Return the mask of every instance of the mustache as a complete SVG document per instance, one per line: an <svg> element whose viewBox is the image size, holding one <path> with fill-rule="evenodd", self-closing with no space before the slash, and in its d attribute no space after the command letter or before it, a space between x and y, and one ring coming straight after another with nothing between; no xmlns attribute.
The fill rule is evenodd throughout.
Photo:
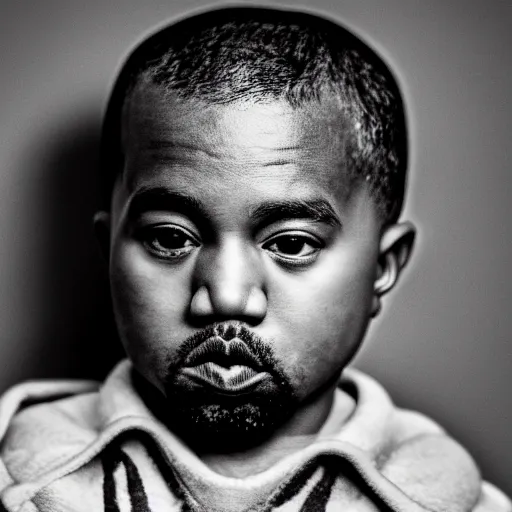
<svg viewBox="0 0 512 512"><path fill-rule="evenodd" d="M242 324L234 322L211 324L183 341L179 349L176 358L169 366L175 369L186 366L194 366L211 361L221 363L236 360L236 364L244 364L260 371L265 371L275 374L279 366L273 353L271 345Z"/></svg>

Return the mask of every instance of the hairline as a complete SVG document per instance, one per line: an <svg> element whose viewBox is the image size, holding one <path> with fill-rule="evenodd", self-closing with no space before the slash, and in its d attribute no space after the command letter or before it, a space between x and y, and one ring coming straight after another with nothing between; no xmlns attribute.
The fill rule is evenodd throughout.
<svg viewBox="0 0 512 512"><path fill-rule="evenodd" d="M400 85L395 75L381 55L357 35L353 33L341 23L305 9L265 8L247 7L215 8L193 13L159 28L134 47L119 73L111 99L115 98L118 105L116 118L120 121L126 112L126 105L143 79L148 79L152 70L158 70L158 62L173 51L173 46L163 47L157 54L156 60L148 60L148 56L154 51L153 41L171 29L179 31L179 27L183 22L186 24L198 17L204 22L205 15L221 16L220 23L225 23L235 10L240 16L234 23L261 22L260 13L265 12L278 17L270 23L278 24L295 23L301 24L306 19L306 26L316 28L326 25L335 31L339 30L341 35L347 34L351 42L347 48L358 58L375 67L375 72L384 73L386 84L384 90L392 96L397 108L396 120L400 123L398 130L399 137L392 144L400 159L396 164L382 164L389 169L395 168L398 177L396 183L385 193L373 184L372 180L380 175L380 171L372 171L370 159L373 151L364 140L360 143L353 162L366 171L359 173L359 181L370 180L369 187L383 224L395 223L403 207L407 174L409 137L406 112ZM317 90L313 84L313 96L305 97L288 95L284 86L281 93L248 90L232 99L221 93L223 100L208 98L200 91L196 96L181 93L182 83L174 87L172 83L159 84L154 80L147 81L185 100L205 105L227 105L239 102L261 103L283 99L293 108L300 108L307 103L321 101L325 93L315 96ZM340 111L353 112L360 115L360 106L351 94L349 89L344 89L344 79L330 78L319 86L328 89L330 94L342 99ZM351 122L352 134L356 137L368 137L368 126L358 132L356 126ZM122 173L122 165L116 165L111 183L115 182L118 174ZM121 129L117 138L111 140L116 140L122 156L125 147L120 147L121 139ZM292 15L292 22L283 18L279 19L280 15ZM255 18L248 17L248 13L255 13ZM376 143L385 148L385 141ZM202 24L195 34L201 34ZM228 18L223 19L224 11L228 13ZM185 86L185 93L192 91ZM215 27L208 21L206 26ZM363 174L370 168L369 174ZM384 180L389 179L384 173Z"/></svg>
<svg viewBox="0 0 512 512"><path fill-rule="evenodd" d="M344 104L341 97L332 87L330 91L325 91L321 96L304 100L300 103L291 102L284 94L280 97L275 97L269 94L247 94L242 98L237 98L233 100L223 102L211 101L200 96L192 97L184 97L179 95L176 90L168 88L160 84L148 81L143 83L144 78L141 73L138 79L135 79L133 85L127 90L121 112L121 122L120 143L121 155L124 161L125 153L126 131L126 117L130 115L131 102L135 93L146 87L151 87L162 92L172 101L178 101L181 106L189 104L207 107L227 107L239 104L255 105L256 104L267 105L278 102L284 102L295 111L315 103L320 104L328 99L327 95L336 100L338 111L339 122L348 125L350 131L347 137L347 147L343 156L345 165L339 171L347 185L347 191L344 198L349 199L362 185L370 189L366 178L357 172L355 160L350 158L350 154L357 142L356 127L349 116L344 116L350 109L350 105ZM389 220L379 211L378 205L375 204L376 215L382 224L388 224ZM124 171L124 166L120 167L117 178L122 178Z"/></svg>

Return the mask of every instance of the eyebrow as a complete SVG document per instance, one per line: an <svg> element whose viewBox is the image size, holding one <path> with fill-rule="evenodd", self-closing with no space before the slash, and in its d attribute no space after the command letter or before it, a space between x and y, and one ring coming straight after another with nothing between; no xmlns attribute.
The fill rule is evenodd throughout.
<svg viewBox="0 0 512 512"><path fill-rule="evenodd" d="M185 214L193 219L198 217L209 218L206 208L199 200L188 195L177 192L173 192L163 187L154 187L150 188L142 188L135 193L130 202L128 213L128 217L133 220L145 212L152 211L173 211Z"/></svg>
<svg viewBox="0 0 512 512"><path fill-rule="evenodd" d="M251 217L255 220L258 225L266 224L267 225L280 220L299 219L307 219L316 222L322 222L334 226L341 227L341 221L328 201L321 199L311 199L309 200L290 200L271 202L267 202L255 208L251 213Z"/></svg>
<svg viewBox="0 0 512 512"><path fill-rule="evenodd" d="M341 227L341 221L328 201L321 199L298 200L271 201L265 202L252 210L250 216L257 226L268 225L274 222L293 219L307 219L316 222L322 222L332 226ZM207 209L203 203L194 197L178 192L171 191L164 187L153 187L151 188L142 188L134 194L130 202L128 213L129 218L133 220L145 212L158 210L179 212L188 216L192 219L210 219Z"/></svg>

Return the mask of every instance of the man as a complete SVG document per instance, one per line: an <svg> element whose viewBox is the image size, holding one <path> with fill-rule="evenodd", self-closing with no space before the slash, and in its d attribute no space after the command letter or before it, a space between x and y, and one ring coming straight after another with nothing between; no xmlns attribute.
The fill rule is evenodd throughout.
<svg viewBox="0 0 512 512"><path fill-rule="evenodd" d="M102 159L107 201L94 220L108 264L116 322L129 360L122 362L101 386L93 383L24 384L10 391L2 400L1 499L7 510L74 511L259 511L382 510L405 511L511 511L510 502L497 489L482 481L471 457L436 424L419 414L395 409L385 391L369 377L345 368L360 345L371 318L378 314L383 296L394 287L412 252L415 230L410 222L399 222L407 165L407 131L400 91L390 70L370 48L340 26L312 15L262 9L224 9L195 16L159 31L132 51L117 80L105 117Z"/></svg>

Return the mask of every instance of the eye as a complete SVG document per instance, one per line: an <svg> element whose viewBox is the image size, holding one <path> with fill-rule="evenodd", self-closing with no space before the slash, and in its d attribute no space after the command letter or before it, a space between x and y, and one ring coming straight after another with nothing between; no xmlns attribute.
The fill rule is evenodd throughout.
<svg viewBox="0 0 512 512"><path fill-rule="evenodd" d="M276 258L288 263L297 264L307 264L313 262L316 258L324 245L321 241L309 235L295 233L281 234L266 242L262 247L270 252Z"/></svg>
<svg viewBox="0 0 512 512"><path fill-rule="evenodd" d="M154 226L143 229L139 236L144 246L153 254L160 258L177 259L185 256L191 253L193 249L200 245L198 241L188 232L181 228L166 225L164 226Z"/></svg>

